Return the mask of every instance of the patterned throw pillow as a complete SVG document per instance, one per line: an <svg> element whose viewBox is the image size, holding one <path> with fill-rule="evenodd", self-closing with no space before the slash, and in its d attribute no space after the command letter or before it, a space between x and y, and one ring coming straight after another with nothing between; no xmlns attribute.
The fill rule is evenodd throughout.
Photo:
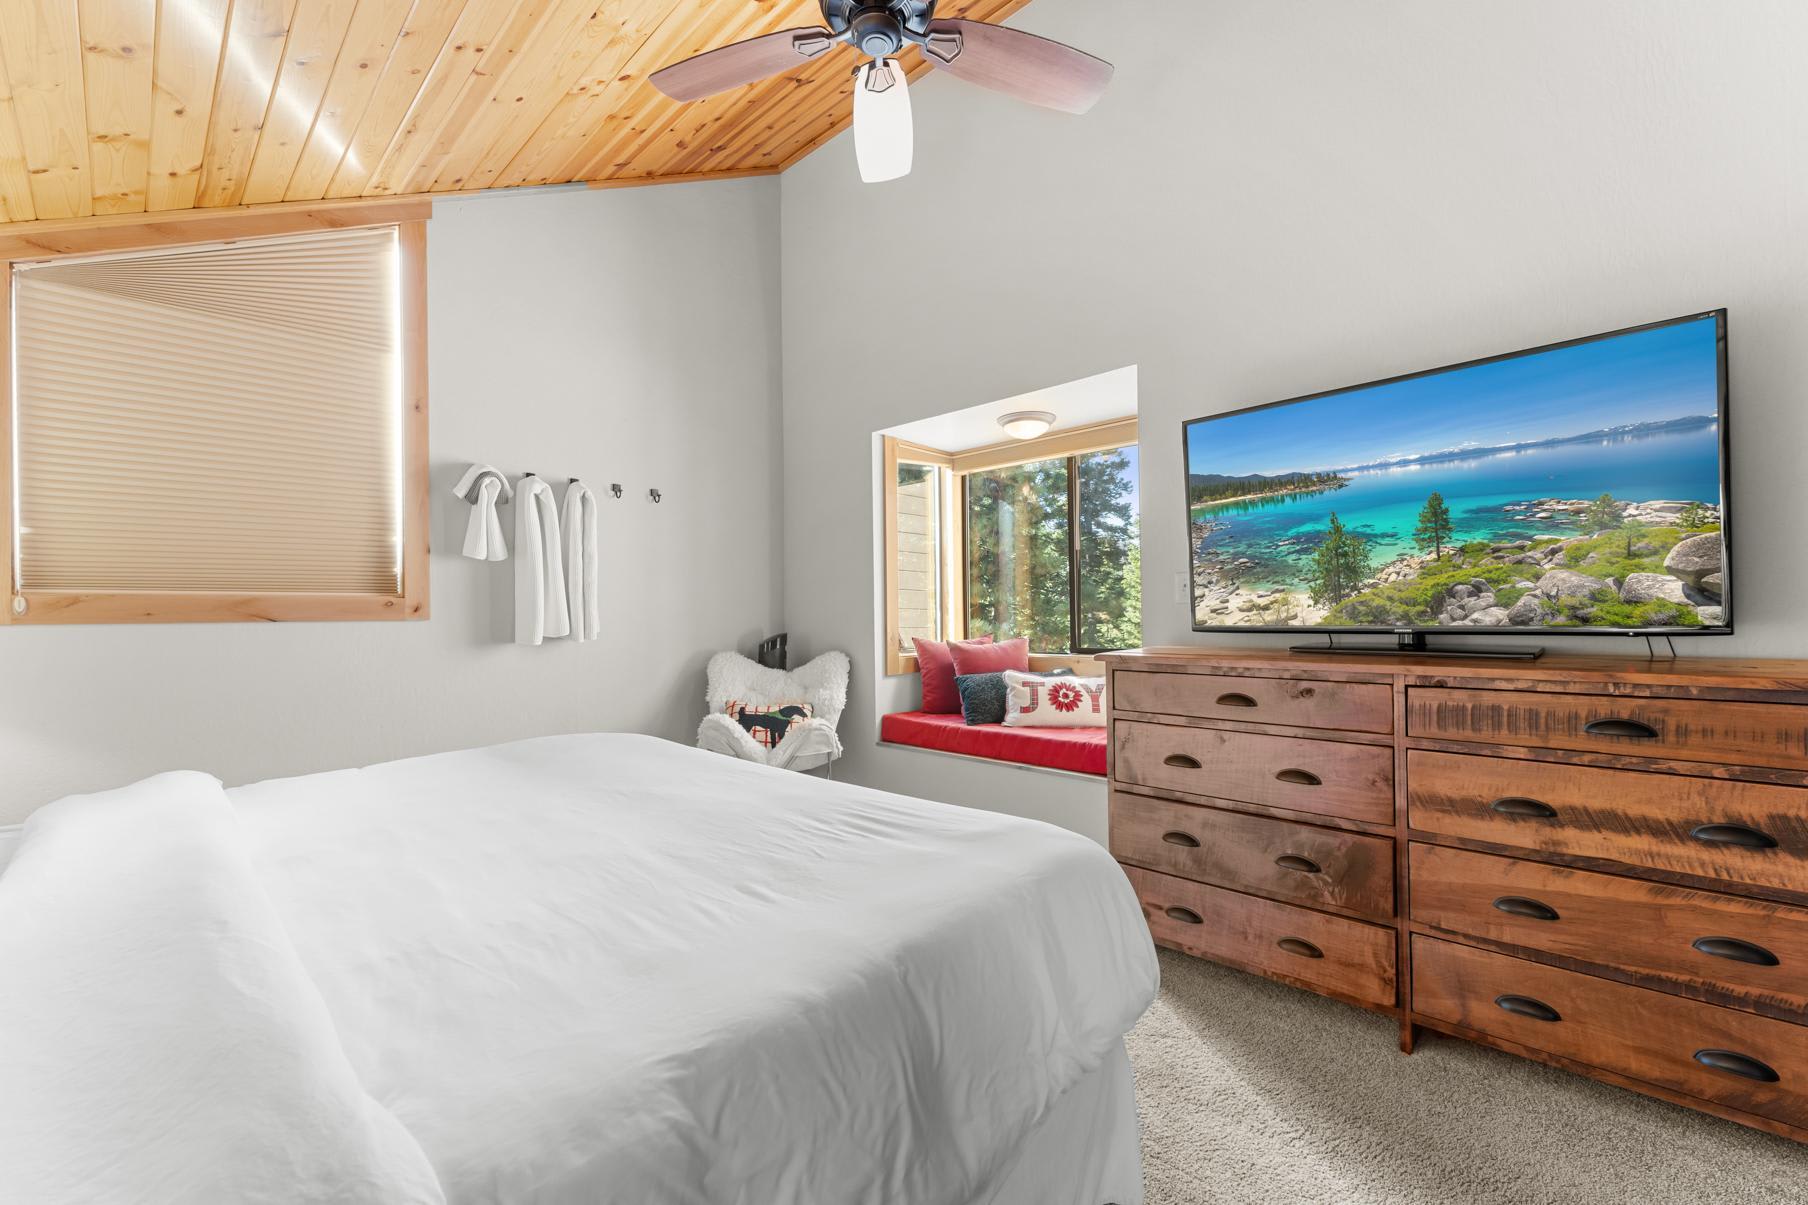
<svg viewBox="0 0 1808 1205"><path fill-rule="evenodd" d="M728 702L724 709L725 713L735 720L763 747L772 748L782 741L792 728L812 717L814 708L805 702L761 705L743 703L737 700Z"/></svg>
<svg viewBox="0 0 1808 1205"><path fill-rule="evenodd" d="M1002 723L1005 714L1006 698L1002 672L955 676L955 681L961 700L961 711L966 724L973 725Z"/></svg>
<svg viewBox="0 0 1808 1205"><path fill-rule="evenodd" d="M1007 706L1002 721L1006 726L1037 727L1103 727L1105 723L1105 679L1076 677L1053 679L1037 675L1007 671L1003 675Z"/></svg>
<svg viewBox="0 0 1808 1205"><path fill-rule="evenodd" d="M1005 723L1007 716L1007 671L956 676L955 681L961 697L963 718L968 725ZM1044 675L1011 674L1018 677L1048 678L1073 675L1071 669L1061 668Z"/></svg>

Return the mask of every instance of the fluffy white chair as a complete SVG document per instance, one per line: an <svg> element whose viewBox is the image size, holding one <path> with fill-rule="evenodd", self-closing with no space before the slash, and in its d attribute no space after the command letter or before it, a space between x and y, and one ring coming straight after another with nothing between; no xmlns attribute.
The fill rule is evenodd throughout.
<svg viewBox="0 0 1808 1205"><path fill-rule="evenodd" d="M713 655L707 666L706 701L710 711L698 729L697 747L763 764L801 771L829 765L843 753L836 728L846 704L850 663L846 653L826 652L794 671L771 669L732 651ZM812 707L813 717L792 727L776 746L766 748L724 711L732 700L760 708L807 701Z"/></svg>

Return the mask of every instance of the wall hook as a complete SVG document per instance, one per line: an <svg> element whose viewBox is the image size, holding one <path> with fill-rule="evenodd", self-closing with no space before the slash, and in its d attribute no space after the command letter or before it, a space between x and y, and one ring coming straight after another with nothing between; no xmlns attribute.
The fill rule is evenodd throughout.
<svg viewBox="0 0 1808 1205"><path fill-rule="evenodd" d="M649 490L649 496L654 503L660 503L662 496L661 491L656 488Z"/></svg>
<svg viewBox="0 0 1808 1205"><path fill-rule="evenodd" d="M612 483L609 488L615 498L619 500L623 495L623 486L618 483Z"/></svg>

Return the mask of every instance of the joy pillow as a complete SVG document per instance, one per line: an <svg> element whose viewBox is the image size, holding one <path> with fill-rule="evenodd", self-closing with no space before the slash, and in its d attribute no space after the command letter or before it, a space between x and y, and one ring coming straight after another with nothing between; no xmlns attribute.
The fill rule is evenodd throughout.
<svg viewBox="0 0 1808 1205"><path fill-rule="evenodd" d="M1105 723L1105 678L1064 677L1050 678L1028 673L1008 671L1003 674L1006 691L1006 712L1003 723L1008 726L1031 727L1103 727Z"/></svg>

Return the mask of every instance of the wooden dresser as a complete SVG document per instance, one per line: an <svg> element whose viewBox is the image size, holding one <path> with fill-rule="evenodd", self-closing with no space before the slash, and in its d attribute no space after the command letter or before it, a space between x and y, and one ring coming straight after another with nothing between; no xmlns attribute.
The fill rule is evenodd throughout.
<svg viewBox="0 0 1808 1205"><path fill-rule="evenodd" d="M1272 651L1143 650L1102 656L1110 673L1110 843L1137 892L1157 943L1398 1017L1406 1052L1421 1029L1454 1035L1808 1142L1808 662L1553 656L1529 663L1415 656L1339 656Z"/></svg>

